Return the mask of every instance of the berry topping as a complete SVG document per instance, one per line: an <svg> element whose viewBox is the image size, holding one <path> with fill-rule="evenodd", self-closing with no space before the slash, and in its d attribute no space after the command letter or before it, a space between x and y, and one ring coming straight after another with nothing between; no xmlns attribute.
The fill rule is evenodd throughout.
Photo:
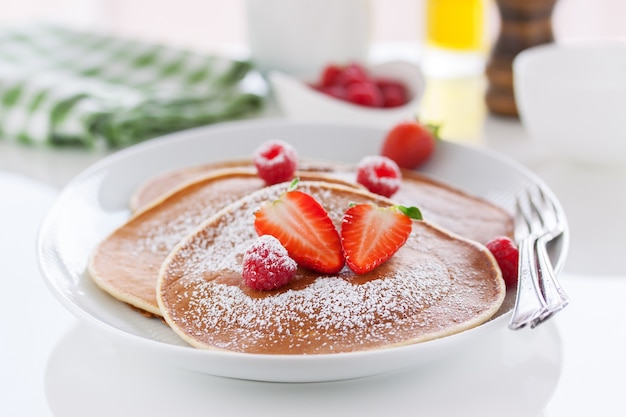
<svg viewBox="0 0 626 417"><path fill-rule="evenodd" d="M359 63L353 62L343 67L341 71L335 79L335 83L342 86L346 87L354 83L362 83L368 81L369 79L367 72L363 66Z"/></svg>
<svg viewBox="0 0 626 417"><path fill-rule="evenodd" d="M247 250L244 254L242 275L245 282L249 287L258 290L273 290L285 285L292 279L296 272L297 268L296 262L289 256L287 251L276 238L270 235L263 235L258 238Z"/></svg>
<svg viewBox="0 0 626 417"><path fill-rule="evenodd" d="M323 69L320 81L320 87L328 87L336 85L338 76L339 77L343 70L339 65L330 64Z"/></svg>
<svg viewBox="0 0 626 417"><path fill-rule="evenodd" d="M382 94L383 100L383 107L395 107L403 105L408 102L409 98L407 89L403 84L399 82L394 80L384 79L378 79L375 81L378 86Z"/></svg>
<svg viewBox="0 0 626 417"><path fill-rule="evenodd" d="M518 274L518 268L519 252L514 242L509 237L503 236L499 236L488 242L486 246L494 256L501 270L503 278L508 288L509 287L517 286Z"/></svg>
<svg viewBox="0 0 626 417"><path fill-rule="evenodd" d="M361 160L357 166L357 182L365 187L371 192L387 197L390 197L397 192L400 187L402 180L401 172L397 164L392 160L383 156L367 156Z"/></svg>
<svg viewBox="0 0 626 417"><path fill-rule="evenodd" d="M339 235L327 212L316 199L309 194L293 189L293 186L277 200L265 203L260 209L255 212L255 229L259 235L268 234L275 236L287 250L289 254L300 266L323 273L334 274L341 270L344 264L343 252Z"/></svg>
<svg viewBox="0 0 626 417"><path fill-rule="evenodd" d="M362 106L381 108L390 108L405 105L410 101L410 95L406 86L398 80L385 78L376 78L370 75L363 66L358 63L354 62L344 66L330 64L323 68L319 80L311 84L311 87L329 96Z"/></svg>
<svg viewBox="0 0 626 417"><path fill-rule="evenodd" d="M381 154L395 161L399 167L407 169L415 169L429 159L435 150L436 144L436 140L438 139L437 126L427 126L415 121L402 122L394 126L387 134L383 142Z"/></svg>
<svg viewBox="0 0 626 417"><path fill-rule="evenodd" d="M253 162L257 169L259 176L269 185L292 180L297 167L298 159L297 153L291 145L285 142L276 140L264 142L253 154Z"/></svg>
<svg viewBox="0 0 626 417"><path fill-rule="evenodd" d="M384 102L384 98L379 88L374 83L368 82L353 82L345 88L345 95L347 100L355 104L371 107L382 107Z"/></svg>
<svg viewBox="0 0 626 417"><path fill-rule="evenodd" d="M363 274L371 271L385 262L398 251L401 246L405 243L412 230L412 219L422 219L420 211L414 207L392 206L384 208L369 204L359 204L350 207L345 213L342 223L341 232L341 239L344 250L346 263L352 271L358 274Z"/></svg>

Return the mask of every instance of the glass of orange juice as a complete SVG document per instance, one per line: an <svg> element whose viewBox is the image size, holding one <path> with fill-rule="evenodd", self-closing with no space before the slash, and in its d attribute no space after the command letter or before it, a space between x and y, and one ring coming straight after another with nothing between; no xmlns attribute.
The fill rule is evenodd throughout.
<svg viewBox="0 0 626 417"><path fill-rule="evenodd" d="M474 75L483 72L486 55L485 28L485 0L425 0L425 8L425 44L425 70L429 75L445 77L453 77L465 75Z"/></svg>

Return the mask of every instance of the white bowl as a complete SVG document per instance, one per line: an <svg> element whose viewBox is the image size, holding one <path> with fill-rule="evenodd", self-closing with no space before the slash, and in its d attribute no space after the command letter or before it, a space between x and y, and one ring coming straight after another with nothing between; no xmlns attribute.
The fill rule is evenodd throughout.
<svg viewBox="0 0 626 417"><path fill-rule="evenodd" d="M421 69L414 64L404 61L391 61L381 64L366 66L367 71L374 76L382 76L395 79L402 82L407 86L411 99L406 105L393 108L374 108L357 105L331 97L312 88L307 84L315 80L297 78L278 71L273 71L268 74L269 81L277 99L278 104L282 111L288 118L299 121L354 124L378 127L388 127L399 121L415 118L425 89L425 81Z"/></svg>
<svg viewBox="0 0 626 417"><path fill-rule="evenodd" d="M514 85L516 101L522 123L531 137L543 144L554 154L590 165L616 165L626 163L626 124L624 120L626 105L626 41L603 39L596 39L543 45L530 48L520 53L514 60Z"/></svg>

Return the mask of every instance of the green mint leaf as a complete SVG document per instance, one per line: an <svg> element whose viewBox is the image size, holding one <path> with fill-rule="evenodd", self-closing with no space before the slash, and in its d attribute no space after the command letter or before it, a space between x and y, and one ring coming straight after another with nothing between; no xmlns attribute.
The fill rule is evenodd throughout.
<svg viewBox="0 0 626 417"><path fill-rule="evenodd" d="M403 206L397 206L397 209L412 219L419 220L423 220L423 217L421 212L420 209L414 206L409 207Z"/></svg>
<svg viewBox="0 0 626 417"><path fill-rule="evenodd" d="M292 191L296 189L298 185L300 180L299 177L297 177L293 179L289 186L287 191Z"/></svg>

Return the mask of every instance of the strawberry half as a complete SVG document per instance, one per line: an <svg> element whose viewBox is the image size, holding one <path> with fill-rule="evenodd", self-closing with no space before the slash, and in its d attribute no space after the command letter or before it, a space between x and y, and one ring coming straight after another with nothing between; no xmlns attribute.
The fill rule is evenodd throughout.
<svg viewBox="0 0 626 417"><path fill-rule="evenodd" d="M408 208L401 206L380 207L370 204L360 204L352 206L346 211L342 222L341 239L345 255L345 261L352 271L358 274L363 274L371 271L385 262L398 251L406 241L412 230L412 219L422 219L420 211L414 207Z"/></svg>
<svg viewBox="0 0 626 417"><path fill-rule="evenodd" d="M309 194L296 190L291 189L276 200L265 204L255 212L255 229L259 235L269 234L277 238L287 250L291 258L295 260L300 266L323 273L332 274L339 272L344 264L344 259L340 237L334 225L327 212L316 199Z"/></svg>

